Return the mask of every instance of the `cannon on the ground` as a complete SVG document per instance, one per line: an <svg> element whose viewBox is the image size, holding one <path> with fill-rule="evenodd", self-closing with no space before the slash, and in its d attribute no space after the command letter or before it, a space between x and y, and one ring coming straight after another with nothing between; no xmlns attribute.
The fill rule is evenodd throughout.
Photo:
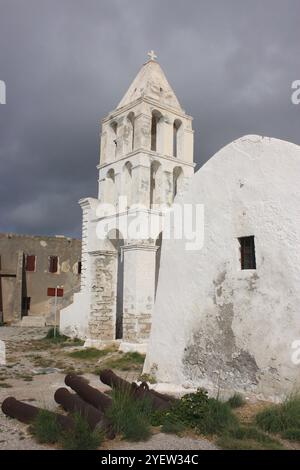
<svg viewBox="0 0 300 470"><path fill-rule="evenodd" d="M110 407L112 402L111 398L106 395L95 388L86 383L81 377L74 374L68 374L65 378L65 384L74 390L83 400L99 410L104 412Z"/></svg>
<svg viewBox="0 0 300 470"><path fill-rule="evenodd" d="M32 424L38 416L41 411L46 411L38 407L20 401L13 397L7 397L3 402L1 407L4 414L10 417L15 418L22 422L26 424ZM49 411L51 415L56 417L57 421L61 427L65 430L71 430L74 426L74 420L70 417L59 414Z"/></svg>
<svg viewBox="0 0 300 470"><path fill-rule="evenodd" d="M55 392L54 397L55 401L62 406L64 410L68 412L77 413L86 420L91 430L95 430L95 429L103 431L109 439L113 439L115 436L111 424L101 411L97 409L93 406L87 403L79 396L70 392L65 388L60 388Z"/></svg>
<svg viewBox="0 0 300 470"><path fill-rule="evenodd" d="M154 410L165 410L171 407L175 400L174 398L167 395L164 395L149 389L148 385L145 381L139 386L135 383L130 383L116 375L111 369L107 369L100 372L100 379L103 383L108 385L115 389L127 391L132 394L134 398L140 399L147 398L151 403Z"/></svg>

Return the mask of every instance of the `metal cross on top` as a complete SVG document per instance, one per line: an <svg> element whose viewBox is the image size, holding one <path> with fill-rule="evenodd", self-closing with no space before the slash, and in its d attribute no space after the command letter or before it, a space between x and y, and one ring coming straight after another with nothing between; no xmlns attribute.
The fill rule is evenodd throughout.
<svg viewBox="0 0 300 470"><path fill-rule="evenodd" d="M147 55L149 56L150 60L154 60L157 59L157 56L153 50L151 50Z"/></svg>

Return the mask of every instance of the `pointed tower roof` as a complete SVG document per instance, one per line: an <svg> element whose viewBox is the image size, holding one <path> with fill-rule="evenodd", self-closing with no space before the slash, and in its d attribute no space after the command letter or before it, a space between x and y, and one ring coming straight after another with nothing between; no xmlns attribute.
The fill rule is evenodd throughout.
<svg viewBox="0 0 300 470"><path fill-rule="evenodd" d="M117 109L125 106L142 97L148 97L157 101L164 105L172 107L182 111L181 106L162 69L156 60L153 51L147 55L151 57L141 68L128 90L118 105Z"/></svg>

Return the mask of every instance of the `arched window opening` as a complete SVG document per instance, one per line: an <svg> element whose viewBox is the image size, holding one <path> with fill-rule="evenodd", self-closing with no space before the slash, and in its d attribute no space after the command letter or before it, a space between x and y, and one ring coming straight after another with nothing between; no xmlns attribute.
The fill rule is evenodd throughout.
<svg viewBox="0 0 300 470"><path fill-rule="evenodd" d="M155 244L158 247L156 252L156 256L155 275L155 298L156 296L157 288L159 276L160 264L161 255L162 241L162 232L161 232L158 237Z"/></svg>
<svg viewBox="0 0 300 470"><path fill-rule="evenodd" d="M129 127L128 146L128 152L130 152L134 150L134 146L135 130L134 126L135 124L135 116L133 112L130 112L128 116L127 117Z"/></svg>
<svg viewBox="0 0 300 470"><path fill-rule="evenodd" d="M180 144L179 140L181 136L180 133L181 135L180 129L182 125L182 123L180 120L176 119L173 124L173 155L174 157L178 157L179 152L179 148Z"/></svg>
<svg viewBox="0 0 300 470"><path fill-rule="evenodd" d="M114 157L116 157L117 149L117 122L113 121L110 125L112 132L111 131L112 139L111 137L113 152Z"/></svg>
<svg viewBox="0 0 300 470"><path fill-rule="evenodd" d="M175 167L173 171L173 200L174 200L177 194L178 194L182 187L183 177L183 171L181 167Z"/></svg>
<svg viewBox="0 0 300 470"><path fill-rule="evenodd" d="M115 204L115 173L113 169L111 169L107 172L105 182L106 187L105 192L105 202L109 204Z"/></svg>
<svg viewBox="0 0 300 470"><path fill-rule="evenodd" d="M126 162L126 163L123 168L124 186L124 196L126 196L127 200L127 207L128 209L131 205L132 201L132 165L130 162Z"/></svg>
<svg viewBox="0 0 300 470"><path fill-rule="evenodd" d="M161 165L157 162L156 161L151 163L150 172L150 208L159 203L159 179L160 169Z"/></svg>
<svg viewBox="0 0 300 470"><path fill-rule="evenodd" d="M154 151L158 151L159 149L159 135L160 124L162 116L158 111L154 111L152 112L151 129L151 150Z"/></svg>

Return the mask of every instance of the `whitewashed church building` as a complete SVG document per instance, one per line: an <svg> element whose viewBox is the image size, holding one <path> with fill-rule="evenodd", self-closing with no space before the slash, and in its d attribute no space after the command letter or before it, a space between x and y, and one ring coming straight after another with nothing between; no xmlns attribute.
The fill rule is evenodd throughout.
<svg viewBox="0 0 300 470"><path fill-rule="evenodd" d="M194 175L192 118L184 112L154 55L150 52L150 59L143 66L116 109L103 120L102 127L98 198L86 198L79 201L83 211L82 240L82 283L80 292L74 295L74 303L61 312L60 328L64 334L86 338L86 344L100 347L110 341L119 341L123 351L134 349L147 352L144 371L161 383L187 389L202 386L214 394L231 395L234 391L278 401L300 388L300 146L275 139L252 135L240 138L223 148ZM203 208L202 245L187 250L188 236L170 238L165 224L166 214L185 206ZM141 222L135 226L136 231L128 231L128 222L136 222L137 216ZM149 233L139 229L146 226L151 226Z"/></svg>
<svg viewBox="0 0 300 470"><path fill-rule="evenodd" d="M175 196L185 190L194 171L192 118L184 112L152 50L149 59L142 67L117 107L102 122L101 144L98 181L99 189L98 198L84 198L79 201L83 212L82 227L82 262L81 291L75 294L73 304L61 311L60 330L65 334L85 338L88 345L100 346L108 341L119 340L125 345L140 344L134 347L143 351L149 337L160 263L162 206L170 207ZM138 217L145 226L152 225L156 227L152 232L133 237L122 229L129 223L134 224ZM105 237L98 228L108 226Z"/></svg>

